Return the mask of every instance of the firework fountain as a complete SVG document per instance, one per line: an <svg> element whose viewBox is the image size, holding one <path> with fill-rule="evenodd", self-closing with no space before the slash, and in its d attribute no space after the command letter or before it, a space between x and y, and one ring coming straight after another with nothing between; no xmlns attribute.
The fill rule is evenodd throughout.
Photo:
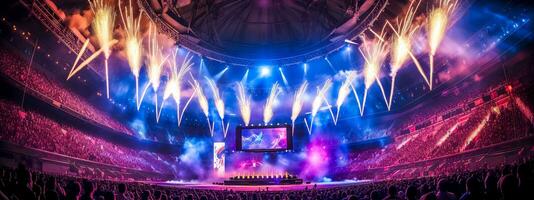
<svg viewBox="0 0 534 200"><path fill-rule="evenodd" d="M199 103L201 109L207 120L208 125L211 136L213 137L214 129L214 123L211 123L209 117L209 108L208 101L204 93L202 88L197 80L195 80L191 75L192 82L189 82L192 87L193 87L196 94L197 99Z"/></svg>
<svg viewBox="0 0 534 200"><path fill-rule="evenodd" d="M237 98L239 106L239 109L245 126L249 126L248 125L250 121L251 115L250 100L250 96L247 96L245 90L245 88L242 82L238 82L237 85L237 91L238 95Z"/></svg>
<svg viewBox="0 0 534 200"><path fill-rule="evenodd" d="M163 100L161 104L160 109L158 114L161 115L161 112L164 106L165 100L172 96L175 102L176 107L177 115L178 126L180 126L183 115L189 104L196 92L194 91L182 109L182 111L180 111L181 96L181 92L183 80L186 74L190 71L192 66L195 64L190 61L194 58L187 53L180 66L179 67L177 62L178 56L178 48L172 54L169 67L170 67L171 73L170 79L168 80L164 91Z"/></svg>
<svg viewBox="0 0 534 200"><path fill-rule="evenodd" d="M125 7L123 12L120 0L119 1L119 10L122 22L126 33L125 46L127 59L131 72L135 78L135 95L137 108L139 109L139 79L140 71L142 63L142 37L140 29L141 18L142 14L139 14L139 17L135 18L134 14L131 0L129 2L128 7Z"/></svg>
<svg viewBox="0 0 534 200"><path fill-rule="evenodd" d="M100 46L100 49L96 51L83 62L80 65L76 66L87 47L89 43L89 39L86 40L79 53L67 78L67 81L78 72L86 66L99 55L104 52L105 60L105 67L106 89L106 97L109 98L109 78L108 61L111 54L111 49L118 41L113 38L113 33L114 23L115 19L113 6L103 0L94 0L89 2L91 9L94 14L94 19L92 23L92 27L97 40Z"/></svg>
<svg viewBox="0 0 534 200"><path fill-rule="evenodd" d="M224 121L225 109L225 105L223 100L220 94L219 89L216 85L216 84L213 80L206 77L207 80L211 90L213 94L213 97L215 102L215 106L218 114L221 120L221 123L224 136L226 138L227 133L229 125L230 124L225 125Z"/></svg>
<svg viewBox="0 0 534 200"><path fill-rule="evenodd" d="M325 93L328 91L332 84L332 80L331 79L327 79L321 88L317 88L317 94L314 99L312 103L311 119L309 124L304 118L305 123L307 127L308 133L311 134L315 117L319 110L325 99Z"/></svg>
<svg viewBox="0 0 534 200"><path fill-rule="evenodd" d="M142 101L146 93L147 88L151 85L154 93L154 97L156 110L156 118L159 122L158 98L157 92L160 85L160 78L163 70L163 66L168 58L169 56L165 56L157 38L157 30L154 24L150 24L149 29L148 51L147 58L148 73L149 83L143 92L140 101Z"/></svg>
<svg viewBox="0 0 534 200"><path fill-rule="evenodd" d="M415 1L412 1L409 6L408 10L405 16L401 19L397 18L396 21L396 26L395 26L388 22L387 23L391 28L394 33L392 37L390 58L390 65L391 71L390 76L392 77L389 98L387 106L390 111L392 102L393 95L397 73L403 66L410 57L415 64L419 72L426 82L430 87L430 84L420 64L416 58L411 51L411 45L413 36L419 27L413 23L416 12L420 4L420 0L414 5Z"/></svg>
<svg viewBox="0 0 534 200"><path fill-rule="evenodd" d="M270 94L267 99L266 102L263 115L263 120L264 124L268 124L271 120L274 114L273 111L274 102L278 96L281 92L280 87L279 89L279 85L276 81L272 87L270 93Z"/></svg>
<svg viewBox="0 0 534 200"><path fill-rule="evenodd" d="M450 18L457 6L457 0L439 0L429 13L427 21L427 40L429 48L429 60L430 64L429 83L430 88L432 91L433 85L434 57L440 44L444 38L445 34Z"/></svg>
<svg viewBox="0 0 534 200"><path fill-rule="evenodd" d="M361 108L360 113L363 117L368 91L371 85L376 81L381 90L386 106L388 103L387 99L379 77L380 69L386 56L388 52L388 45L385 39L385 25L380 33L376 33L371 30L371 32L375 34L376 38L371 40L364 37L364 41L359 50L363 57L365 61L364 72L364 80L365 88L363 100Z"/></svg>

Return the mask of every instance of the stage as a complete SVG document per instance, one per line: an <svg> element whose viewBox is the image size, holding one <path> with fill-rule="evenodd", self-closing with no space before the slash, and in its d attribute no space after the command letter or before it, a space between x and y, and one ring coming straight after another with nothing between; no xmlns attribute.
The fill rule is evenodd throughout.
<svg viewBox="0 0 534 200"><path fill-rule="evenodd" d="M182 182L178 181L156 182L152 182L152 184L169 187L182 188L193 189L216 190L222 190L245 191L250 191L265 190L268 188L269 191L297 190L313 189L315 185L319 189L325 189L335 187L351 186L358 185L366 183L371 182L370 180L344 180L346 181L326 182L312 182L308 184L305 183L297 185L266 185L250 186L228 185L219 185L208 183L202 183Z"/></svg>

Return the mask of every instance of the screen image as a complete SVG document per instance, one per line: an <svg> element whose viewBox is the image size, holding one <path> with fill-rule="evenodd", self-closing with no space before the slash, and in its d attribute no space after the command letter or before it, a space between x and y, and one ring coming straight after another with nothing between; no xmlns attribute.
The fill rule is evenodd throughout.
<svg viewBox="0 0 534 200"><path fill-rule="evenodd" d="M213 160L213 165L215 173L218 177L224 177L225 169L225 143L223 142L214 142Z"/></svg>
<svg viewBox="0 0 534 200"><path fill-rule="evenodd" d="M288 148L287 127L275 127L273 128L268 128L246 129L241 129L241 144L242 150L284 150Z"/></svg>

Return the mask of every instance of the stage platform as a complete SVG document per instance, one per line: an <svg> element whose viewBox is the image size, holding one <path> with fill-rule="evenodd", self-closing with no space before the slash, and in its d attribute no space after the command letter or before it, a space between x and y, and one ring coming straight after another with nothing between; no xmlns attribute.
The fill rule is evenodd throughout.
<svg viewBox="0 0 534 200"><path fill-rule="evenodd" d="M336 187L340 187L357 185L367 183L371 180L345 180L347 181L325 182L312 182L308 184L305 183L297 185L265 185L249 186L227 185L219 185L208 183L191 183L175 181L159 182L155 182L151 183L154 184L168 187L185 188L192 189L215 190L222 190L245 191L252 191L265 190L268 188L269 191L297 190L312 189L316 184L318 189L322 189Z"/></svg>

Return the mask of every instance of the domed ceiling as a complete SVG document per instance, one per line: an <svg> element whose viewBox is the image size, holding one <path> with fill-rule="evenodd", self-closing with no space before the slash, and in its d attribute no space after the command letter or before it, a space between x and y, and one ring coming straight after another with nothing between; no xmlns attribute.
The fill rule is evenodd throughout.
<svg viewBox="0 0 534 200"><path fill-rule="evenodd" d="M266 62L283 65L299 62L319 56L340 47L345 39L354 38L375 20L383 10L388 0L223 0L201 0L197 1L185 0L139 0L140 5L159 26L162 30L178 40L180 44L209 58L237 65L249 65L261 62Z"/></svg>

